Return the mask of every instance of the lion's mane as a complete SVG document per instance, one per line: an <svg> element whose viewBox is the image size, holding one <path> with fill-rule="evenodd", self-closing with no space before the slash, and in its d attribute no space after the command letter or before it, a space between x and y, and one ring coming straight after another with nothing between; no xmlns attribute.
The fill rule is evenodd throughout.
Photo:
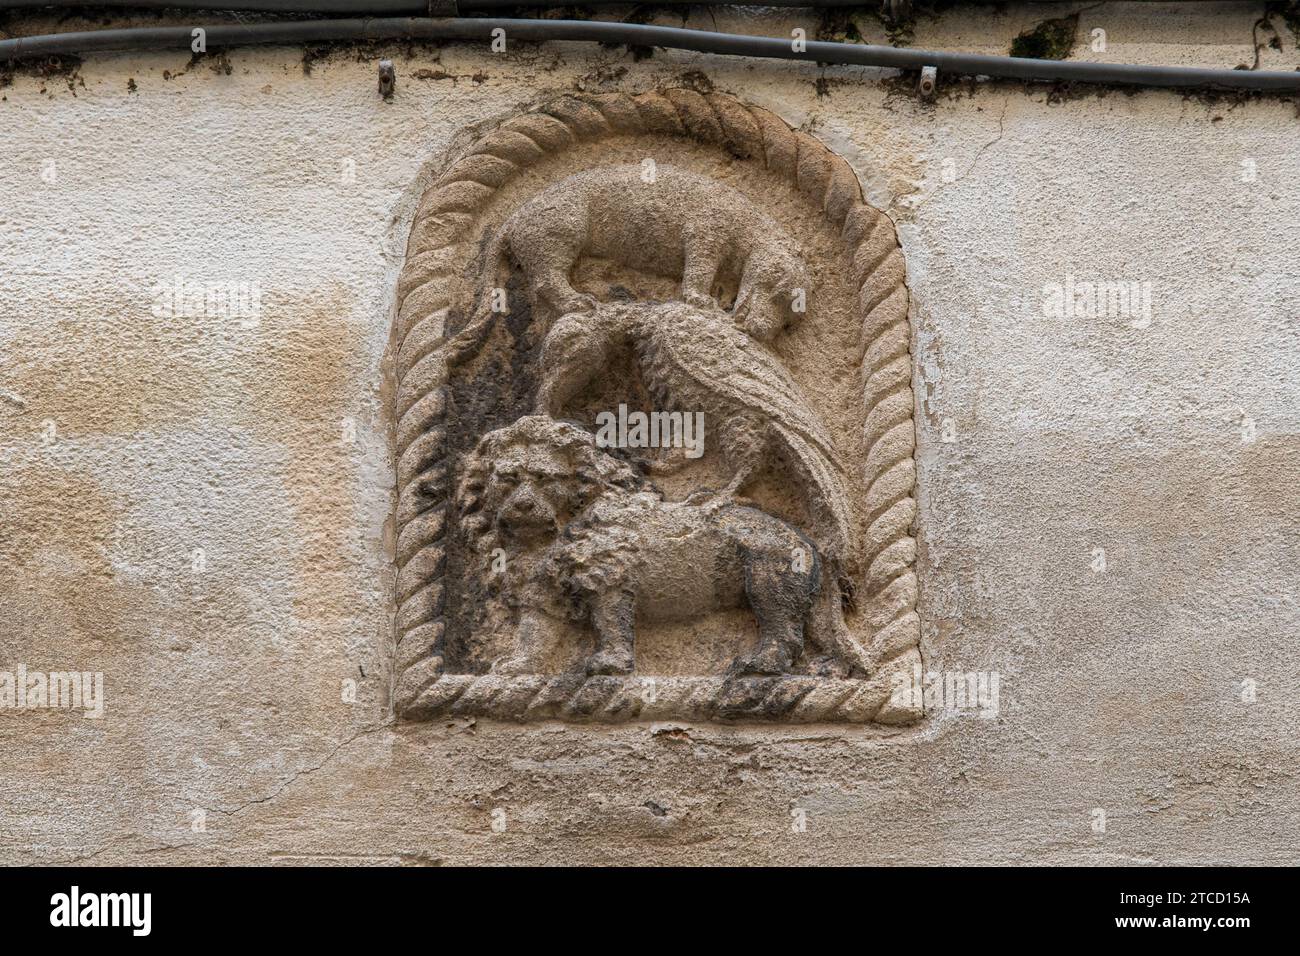
<svg viewBox="0 0 1300 956"><path fill-rule="evenodd" d="M574 614L579 593L598 591L615 585L627 574L636 551L637 513L661 500L642 475L628 463L597 447L594 436L577 424L533 415L486 434L465 460L457 495L457 506L466 546L484 558L501 545L496 513L487 507L488 491L497 462L513 447L541 445L559 453L569 462L574 483L569 520L546 549L540 564L508 561L506 574L489 576L488 591L520 592L538 570L551 588L571 599L565 602Z"/></svg>

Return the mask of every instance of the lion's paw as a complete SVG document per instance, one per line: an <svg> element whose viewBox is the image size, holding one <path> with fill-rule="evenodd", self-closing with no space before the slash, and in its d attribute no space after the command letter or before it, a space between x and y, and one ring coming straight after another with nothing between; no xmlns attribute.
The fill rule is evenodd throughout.
<svg viewBox="0 0 1300 956"><path fill-rule="evenodd" d="M589 676L614 675L622 675L631 673L634 665L634 659L631 651L606 649L598 652L587 660L586 671Z"/></svg>
<svg viewBox="0 0 1300 956"><path fill-rule="evenodd" d="M850 668L840 660L830 655L823 655L809 661L808 670L810 675L825 678L845 679L850 675Z"/></svg>
<svg viewBox="0 0 1300 956"><path fill-rule="evenodd" d="M772 676L788 673L792 662L789 654L781 648L766 648L746 657L740 658L733 664L732 673L737 676Z"/></svg>

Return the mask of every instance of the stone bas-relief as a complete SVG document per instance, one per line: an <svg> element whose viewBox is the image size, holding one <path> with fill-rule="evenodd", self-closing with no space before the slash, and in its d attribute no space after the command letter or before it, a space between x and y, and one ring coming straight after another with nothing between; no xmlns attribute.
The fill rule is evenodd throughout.
<svg viewBox="0 0 1300 956"><path fill-rule="evenodd" d="M507 122L470 149L427 191L413 227L395 333L398 428L396 710L410 720L449 714L606 721L664 718L912 723L922 716L912 696L895 693L920 662L916 600L909 334L901 258L890 222L864 203L853 173L817 141L729 98L669 90L663 94L569 99Z"/></svg>
<svg viewBox="0 0 1300 956"><path fill-rule="evenodd" d="M517 640L512 654L492 664L493 673L524 674L548 670L571 642L564 621L577 621L595 631L595 650L579 667L589 675L630 674L634 671L637 621L691 618L725 607L748 606L757 618L760 645L752 655L736 659L730 670L736 674L787 674L803 651L805 623L819 593L825 631L816 637L819 646L840 651L836 662L843 673L856 658L834 609L839 595L821 582L822 564L811 541L796 528L757 509L720 497L707 504L669 501L633 467L596 447L595 437L575 425L531 415L488 435L468 461L458 503L471 532L469 541L487 555L500 549L501 570L489 569L490 588L508 610L491 623L513 629Z"/></svg>
<svg viewBox="0 0 1300 956"><path fill-rule="evenodd" d="M596 300L573 289L569 275L581 255L611 259L669 277L680 277L681 300L696 306L716 305L711 292L725 262L741 275L736 305L736 321L752 334L767 341L780 329L791 291L805 287L802 265L783 242L780 227L734 190L670 165L648 164L601 168L579 173L542 192L513 215L502 230L491 261L494 266L503 252L513 256L530 279L530 293L560 313L590 310Z"/></svg>

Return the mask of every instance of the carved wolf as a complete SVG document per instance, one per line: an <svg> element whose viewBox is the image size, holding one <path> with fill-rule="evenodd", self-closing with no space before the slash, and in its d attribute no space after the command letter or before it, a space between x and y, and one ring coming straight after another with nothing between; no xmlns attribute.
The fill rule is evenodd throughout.
<svg viewBox="0 0 1300 956"><path fill-rule="evenodd" d="M812 642L826 655L810 668L823 673L870 673L870 662L846 630L834 588L821 589L822 563L813 543L791 525L751 507L730 506L717 509L668 502L626 463L595 447L595 437L576 425L532 415L485 435L466 462L456 501L470 547L484 558L499 546L507 553L507 570L496 583L518 620L519 646L513 656L494 665L495 672L537 673L539 645L563 617L588 622L596 633L596 651L584 664L588 674L627 674L634 669L636 620L690 619L715 610L749 606L758 621L760 641L754 653L733 663L733 673L770 674L787 673L804 652L805 624Z"/></svg>
<svg viewBox="0 0 1300 956"><path fill-rule="evenodd" d="M781 226L736 191L717 181L662 163L650 173L640 165L605 167L574 174L529 199L508 218L487 248L483 284L472 320L458 336L467 351L478 347L491 324L491 289L500 287L509 258L515 260L525 273L530 295L558 316L595 307L595 299L573 289L571 271L582 255L607 259L649 273L680 280L681 299L699 307L718 307L712 292L722 270L740 278L732 313L734 322L757 340L768 342L800 315L792 309L796 290L809 288L805 268Z"/></svg>

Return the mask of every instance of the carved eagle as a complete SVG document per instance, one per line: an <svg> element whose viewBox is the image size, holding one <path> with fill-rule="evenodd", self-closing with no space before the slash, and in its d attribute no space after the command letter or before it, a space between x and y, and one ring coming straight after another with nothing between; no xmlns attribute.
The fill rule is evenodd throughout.
<svg viewBox="0 0 1300 956"><path fill-rule="evenodd" d="M540 412L560 417L567 402L624 348L629 348L656 407L666 411L703 412L709 429L733 475L722 495L738 494L751 478L774 461L782 460L817 526L809 532L826 558L851 561L852 515L844 478L830 435L783 364L770 349L733 325L729 313L678 302L600 304L595 310L564 316L548 333L542 351L542 381L537 404Z"/></svg>

